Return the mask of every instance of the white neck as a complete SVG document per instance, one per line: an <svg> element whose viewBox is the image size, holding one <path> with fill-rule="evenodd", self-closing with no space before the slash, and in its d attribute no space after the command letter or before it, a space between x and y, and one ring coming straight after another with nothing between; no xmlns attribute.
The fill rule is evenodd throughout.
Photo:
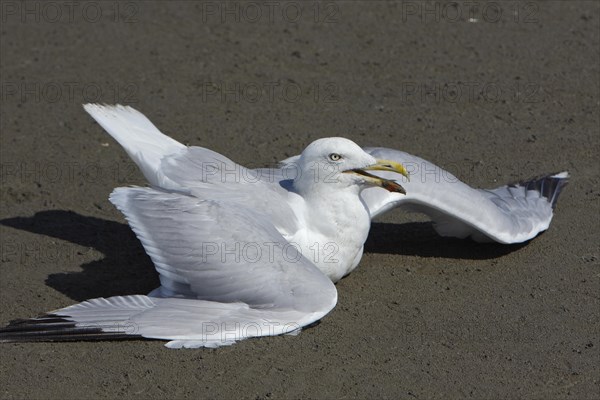
<svg viewBox="0 0 600 400"><path fill-rule="evenodd" d="M305 204L303 217L307 222L306 229L295 239L302 249L304 255L335 282L352 270L356 265L359 259L370 228L370 217L368 211L359 196L360 188L356 185L341 187L335 184L316 183L303 196Z"/></svg>

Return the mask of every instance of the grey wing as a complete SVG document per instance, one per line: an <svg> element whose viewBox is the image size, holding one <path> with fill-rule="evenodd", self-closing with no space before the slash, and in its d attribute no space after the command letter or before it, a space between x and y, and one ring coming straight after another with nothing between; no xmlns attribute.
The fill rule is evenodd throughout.
<svg viewBox="0 0 600 400"><path fill-rule="evenodd" d="M369 188L363 191L361 195L373 218L389 210L398 207L427 214L433 220L436 231L443 236L447 236L463 238L470 237L478 241L496 241L502 243L519 243L530 239L548 228L553 215L554 206L562 189L566 185L569 176L567 172L549 175L526 182L504 186L490 190L474 189L462 182L452 174L425 160L397 150L382 148L364 148L366 152L379 159L387 159L402 163L410 174L410 181L397 173L375 171L377 175L401 182L406 190L406 195L388 192L380 188Z"/></svg>
<svg viewBox="0 0 600 400"><path fill-rule="evenodd" d="M294 211L289 204L290 197L298 196L284 187L286 178L284 171L280 169L248 169L217 153L201 147L188 147L176 153L164 157L161 161L159 170L166 179L179 187L178 192L202 199L210 199L235 204L240 207L255 210L261 210L269 215L269 219L282 234L291 236L297 231L299 222Z"/></svg>
<svg viewBox="0 0 600 400"><path fill-rule="evenodd" d="M54 335L66 335L65 328L80 335L83 329L98 335L136 335L144 337L170 340L167 347L212 347L226 345L248 337L275 335L295 331L322 318L336 305L337 293L333 283L299 252L297 248L287 242L267 218L249 209L223 202L202 200L194 197L150 188L118 188L111 195L110 200L123 212L160 274L161 288L147 296L124 296L91 300L53 312L49 319L39 322L47 333L53 325L58 327ZM33 331L39 330L34 319ZM22 330L11 335L23 335Z"/></svg>
<svg viewBox="0 0 600 400"><path fill-rule="evenodd" d="M188 147L165 135L141 113L131 107L118 105L114 106L93 104L88 104L83 107L110 135L118 141L137 165L152 186L185 194L192 194L200 198L230 199L251 208L269 210L273 220L281 232L293 232L297 227L295 217L285 198L291 195L288 190L284 189L281 181L288 180L285 171L274 169L253 170L245 168L220 154L202 147Z"/></svg>
<svg viewBox="0 0 600 400"><path fill-rule="evenodd" d="M224 199L255 209L269 210L272 220L280 232L293 234L298 227L295 215L288 204L288 197L295 195L282 187L287 179L285 171L278 169L265 169L253 170L245 168L220 154L202 147L188 147L163 134L142 114L129 106L88 104L83 107L108 133L120 143L153 187L195 196L199 198Z"/></svg>

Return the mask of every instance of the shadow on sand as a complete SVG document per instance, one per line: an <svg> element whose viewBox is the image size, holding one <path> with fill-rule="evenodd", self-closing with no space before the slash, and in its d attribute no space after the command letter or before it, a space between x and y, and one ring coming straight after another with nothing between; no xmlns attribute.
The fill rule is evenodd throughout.
<svg viewBox="0 0 600 400"><path fill-rule="evenodd" d="M50 274L45 283L76 301L81 301L97 297L107 297L117 295L144 294L159 286L158 278L151 261L138 240L127 224L94 217L87 217L70 211L55 210L36 213L33 217L18 217L1 220L0 224L18 229L67 241L82 246L95 249L103 254L104 258L81 265L82 270L78 272L60 273ZM61 260L59 255L56 259Z"/></svg>
<svg viewBox="0 0 600 400"><path fill-rule="evenodd" d="M525 246L528 242L517 244L508 245L497 243L478 243L468 239L445 238L438 235L435 231L431 222L418 222L398 224L373 222L370 233L365 246L365 252L385 254L393 254L424 257L483 260L496 258L508 254Z"/></svg>
<svg viewBox="0 0 600 400"><path fill-rule="evenodd" d="M71 211L55 210L39 212L32 217L19 217L4 219L0 223L6 226L67 241L82 246L95 249L103 254L105 258L82 265L80 272L58 273L49 275L46 284L77 301L98 297L148 293L159 285L158 278L150 259L127 224L93 217L84 216ZM415 256L466 259L492 259L509 253L522 247L523 245L480 244L469 240L443 238L437 235L429 221L403 224L373 223L369 237L365 245L365 252Z"/></svg>

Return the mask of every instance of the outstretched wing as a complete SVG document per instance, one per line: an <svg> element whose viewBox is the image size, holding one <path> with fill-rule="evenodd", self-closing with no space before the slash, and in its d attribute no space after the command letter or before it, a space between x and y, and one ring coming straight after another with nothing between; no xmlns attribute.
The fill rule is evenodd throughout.
<svg viewBox="0 0 600 400"><path fill-rule="evenodd" d="M566 185L569 175L565 172L546 176L526 182L504 186L491 190L473 189L448 172L425 160L397 150L382 148L364 148L366 152L379 159L387 159L402 163L410 174L410 181L397 173L376 171L377 175L401 182L407 193L403 195L389 192L380 188L369 188L364 190L361 195L373 218L393 208L398 207L427 214L433 220L436 231L443 236L449 236L461 238L471 237L477 241L496 241L502 243L519 243L535 237L538 233L547 229L552 218L554 206L562 189Z"/></svg>
<svg viewBox="0 0 600 400"><path fill-rule="evenodd" d="M301 254L299 248L287 242L268 220L252 210L224 202L201 200L195 197L148 188L118 188L111 194L111 201L123 212L160 274L161 288L148 296L130 296L91 300L53 312L52 316L23 325L18 329L0 335L0 340L21 337L36 338L36 334L23 333L29 325L33 332L44 330L62 339L70 333L97 336L136 335L148 338L167 339L169 347L210 347L226 345L248 337L274 335L291 332L319 320L335 306L338 294L332 282Z"/></svg>

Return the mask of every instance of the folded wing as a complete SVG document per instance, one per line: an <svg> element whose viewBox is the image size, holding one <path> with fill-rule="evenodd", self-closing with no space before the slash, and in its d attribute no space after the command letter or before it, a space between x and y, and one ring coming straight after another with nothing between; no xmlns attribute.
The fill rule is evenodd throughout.
<svg viewBox="0 0 600 400"><path fill-rule="evenodd" d="M160 275L161 287L147 296L123 296L91 300L55 311L39 319L15 325L0 333L0 340L49 340L73 337L88 338L141 337L170 340L168 347L212 347L226 345L248 337L276 335L295 331L320 319L336 305L337 293L333 283L302 255L297 247L287 242L270 222L259 214L235 205L149 188L118 188L111 194L111 201L122 211L153 261Z"/></svg>

